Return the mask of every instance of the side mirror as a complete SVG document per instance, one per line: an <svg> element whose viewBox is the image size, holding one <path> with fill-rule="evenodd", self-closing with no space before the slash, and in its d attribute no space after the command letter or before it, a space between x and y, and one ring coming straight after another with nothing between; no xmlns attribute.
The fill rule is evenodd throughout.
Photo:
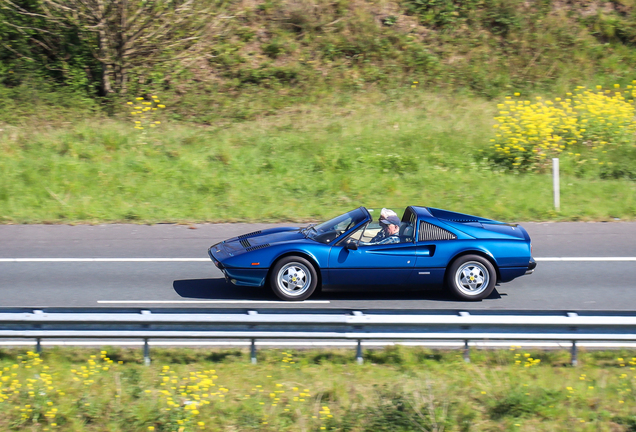
<svg viewBox="0 0 636 432"><path fill-rule="evenodd" d="M353 250L358 250L358 245L356 241L348 240L344 245L346 249Z"/></svg>

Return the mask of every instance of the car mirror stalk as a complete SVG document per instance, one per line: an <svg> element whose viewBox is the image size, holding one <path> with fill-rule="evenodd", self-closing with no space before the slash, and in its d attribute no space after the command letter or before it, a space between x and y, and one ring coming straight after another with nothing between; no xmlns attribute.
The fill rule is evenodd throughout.
<svg viewBox="0 0 636 432"><path fill-rule="evenodd" d="M353 241L349 241L345 243L345 248L351 250L358 250L358 246L357 242Z"/></svg>

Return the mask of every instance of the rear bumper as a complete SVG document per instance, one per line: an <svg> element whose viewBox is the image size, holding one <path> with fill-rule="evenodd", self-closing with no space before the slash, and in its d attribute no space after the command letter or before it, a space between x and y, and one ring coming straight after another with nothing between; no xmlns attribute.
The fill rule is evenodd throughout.
<svg viewBox="0 0 636 432"><path fill-rule="evenodd" d="M525 275L532 274L536 265L535 260L531 257L528 265L520 267L500 267L498 271L499 275L498 282L507 282L511 281L516 278Z"/></svg>
<svg viewBox="0 0 636 432"><path fill-rule="evenodd" d="M525 274L528 275L533 273L535 268L537 264L535 260L531 256L530 261L528 267L528 268Z"/></svg>

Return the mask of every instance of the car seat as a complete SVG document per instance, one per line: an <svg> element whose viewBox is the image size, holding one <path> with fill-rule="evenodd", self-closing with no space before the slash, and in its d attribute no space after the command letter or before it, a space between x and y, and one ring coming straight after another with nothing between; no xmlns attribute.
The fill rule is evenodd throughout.
<svg viewBox="0 0 636 432"><path fill-rule="evenodd" d="M398 233L401 242L413 242L414 227L413 226L410 222L402 222L400 225L399 233Z"/></svg>

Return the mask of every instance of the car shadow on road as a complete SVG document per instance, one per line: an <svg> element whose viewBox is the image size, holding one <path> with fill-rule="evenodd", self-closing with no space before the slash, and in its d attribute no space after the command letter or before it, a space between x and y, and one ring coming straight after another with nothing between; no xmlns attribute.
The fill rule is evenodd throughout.
<svg viewBox="0 0 636 432"><path fill-rule="evenodd" d="M316 300L337 300L341 301L352 300L399 300L403 301L414 300L424 300L444 302L456 302L459 300L446 290L442 289L416 290L410 288L390 287L382 286L378 287L352 288L350 287L332 287L312 296L311 299ZM501 299L501 296L495 288L487 300Z"/></svg>
<svg viewBox="0 0 636 432"><path fill-rule="evenodd" d="M173 287L176 293L183 298L191 299L220 300L277 300L277 298L270 289L255 287L245 287L237 286L227 283L224 278L210 278L208 279L197 279L175 280L173 283Z"/></svg>
<svg viewBox="0 0 636 432"><path fill-rule="evenodd" d="M458 300L445 290L416 290L391 286L353 287L347 287L334 286L325 289L311 296L309 300L348 301L389 300L403 301L414 300L426 300L444 302L457 302ZM208 279L196 279L174 280L173 287L176 293L182 298L208 300L275 301L280 300L270 289L263 287L246 287L236 286L228 283L222 278L210 278ZM494 300L503 298L496 288L486 300Z"/></svg>

